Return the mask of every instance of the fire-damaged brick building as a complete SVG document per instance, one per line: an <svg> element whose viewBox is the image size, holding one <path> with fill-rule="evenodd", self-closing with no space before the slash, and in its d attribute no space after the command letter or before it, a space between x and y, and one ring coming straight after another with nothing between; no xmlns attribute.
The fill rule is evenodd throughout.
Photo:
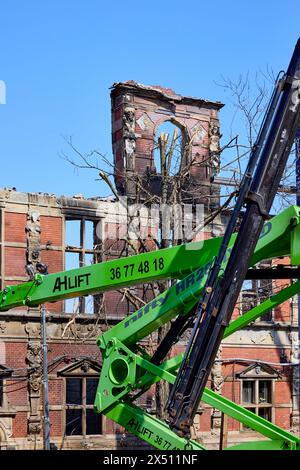
<svg viewBox="0 0 300 470"><path fill-rule="evenodd" d="M112 138L116 188L119 195L128 197L129 201L142 200L145 195L159 195L162 189L161 171L154 154L154 142L163 123L170 122L181 132L181 145L190 149L183 154L186 161L179 164L189 168L185 184L185 204L202 204L207 214L219 205L219 190L212 181L218 170L220 127L218 114L222 103L178 95L173 90L154 86L146 86L130 81L113 85L111 93L112 103ZM117 291L47 304L47 324L49 403L51 442L59 449L105 449L143 446L142 442L103 416L96 415L93 410L93 402L101 368L101 355L96 343L97 336L136 308L137 294L147 300L151 294L140 285L137 290ZM70 197L18 192L14 189L3 188L0 192L1 241L0 272L1 289L27 281L43 266L47 265L49 274L132 254L136 248L125 242L120 235L119 203L115 197L86 199L80 195ZM211 373L209 387L285 429L299 430L298 368L294 366L298 356L297 335L298 319L296 299L291 299L242 330L235 333L223 341ZM24 307L0 313L0 449L38 449L43 447L43 406L41 326L40 309ZM219 448L221 413L202 403L193 428L193 437L212 448ZM260 281L247 282L234 313L235 318L285 285L288 281ZM253 439L254 432L229 418L228 423L228 444ZM219 215L205 227L204 238L217 236L223 231L224 219ZM155 415L155 396L152 388L138 403ZM156 334L146 338L144 346L152 353L156 350ZM149 250L158 248L147 236L143 241ZM186 337L179 342L176 351L184 349ZM288 259L281 259L280 264L288 264Z"/></svg>

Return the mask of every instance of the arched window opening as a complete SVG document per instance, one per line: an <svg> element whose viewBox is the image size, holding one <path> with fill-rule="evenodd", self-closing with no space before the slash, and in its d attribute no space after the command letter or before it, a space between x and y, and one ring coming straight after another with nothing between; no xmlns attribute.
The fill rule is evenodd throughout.
<svg viewBox="0 0 300 470"><path fill-rule="evenodd" d="M154 152L154 162L155 172L164 176L169 176L171 177L177 175L184 168L187 163L188 152L187 145L187 134L184 128L179 127L176 123L169 121L164 121L158 128L156 134Z"/></svg>

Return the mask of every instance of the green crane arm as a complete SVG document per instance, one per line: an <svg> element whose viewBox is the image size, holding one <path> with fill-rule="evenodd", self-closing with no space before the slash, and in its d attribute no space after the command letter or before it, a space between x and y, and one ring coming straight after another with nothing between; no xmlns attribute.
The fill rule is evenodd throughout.
<svg viewBox="0 0 300 470"><path fill-rule="evenodd" d="M201 251L207 252L210 246L204 242L202 249L195 257L206 260L189 274L139 310L130 315L98 338L97 343L102 351L103 363L95 403L95 408L120 424L133 433L159 449L184 449L188 446L193 449L199 449L199 443L185 439L172 432L165 424L133 405L130 395L133 391L137 391L137 397L157 381L163 378L173 385L175 378L174 373L181 363L182 354L159 366L152 363L146 353L136 347L137 343L160 326L178 315L187 315L198 300L208 272L210 264L216 252L211 251L209 257L202 258ZM288 255L291 257L291 264L300 265L299 227L299 208L292 206L276 217L265 223L251 261L251 265L265 259ZM205 389L203 401L256 430L272 441L262 441L257 447L267 449L284 448L295 449L300 447L300 440L296 437L210 390ZM294 295L300 291L300 281L298 281L232 322L223 335L228 336Z"/></svg>
<svg viewBox="0 0 300 470"><path fill-rule="evenodd" d="M178 282L144 306L124 319L97 339L103 358L102 370L95 400L95 410L106 415L120 424L133 433L160 449L204 449L199 443L178 436L165 424L134 405L131 395L135 392L135 397L144 392L156 382L161 379L174 383L176 371L180 365L183 356L178 356L158 365L154 364L146 353L137 343L160 326L179 315L189 315L192 308L198 300L211 264L221 244L221 237L200 242L193 243L137 255L49 275L36 275L34 280L20 285L6 287L0 294L0 310L5 311L21 305L35 306L44 303L111 290L125 286L161 279L177 279ZM265 223L250 264L252 266L264 259L289 255L293 265L300 265L300 208L292 206ZM211 391L206 390L202 400L258 431L271 440L262 445L266 448L299 448L300 442L298 438ZM230 324L224 334L227 335L246 325L267 311L300 291L300 280L250 311ZM236 235L233 236L228 248L228 253Z"/></svg>
<svg viewBox="0 0 300 470"><path fill-rule="evenodd" d="M151 252L144 253L127 257L47 275L36 274L34 280L13 286L7 286L0 294L0 312L16 307L25 305L30 306L36 306L46 302L51 302L79 296L98 293L123 287L160 279L181 279L192 273L198 268L209 265L217 253L221 243L221 237L182 245ZM297 259L297 252L289 243L296 243L290 238L290 234L296 233L299 215L299 211L296 206L292 206L265 224L251 263L253 265L262 259L276 257L291 254L293 264L298 264ZM234 240L235 234L232 238L231 245Z"/></svg>

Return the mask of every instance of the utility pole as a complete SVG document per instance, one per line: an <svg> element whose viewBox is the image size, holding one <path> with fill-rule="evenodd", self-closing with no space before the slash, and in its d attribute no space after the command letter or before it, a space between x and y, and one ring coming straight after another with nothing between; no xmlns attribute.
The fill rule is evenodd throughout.
<svg viewBox="0 0 300 470"><path fill-rule="evenodd" d="M228 444L228 415L227 415L222 412L221 416L221 420L220 437L219 450L222 450L226 448Z"/></svg>
<svg viewBox="0 0 300 470"><path fill-rule="evenodd" d="M43 304L41 307L41 317L42 329L41 327L42 335L43 362L43 413L44 417L43 434L43 446L44 450L50 450L50 426L49 413L48 390L48 365L47 354L48 350L47 343L46 317L46 309Z"/></svg>

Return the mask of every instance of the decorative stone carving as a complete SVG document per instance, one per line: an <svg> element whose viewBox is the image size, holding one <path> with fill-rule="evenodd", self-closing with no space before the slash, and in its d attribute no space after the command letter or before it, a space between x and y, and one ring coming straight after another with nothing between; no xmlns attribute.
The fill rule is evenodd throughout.
<svg viewBox="0 0 300 470"><path fill-rule="evenodd" d="M247 334L251 342L255 344L267 343L270 342L270 338L273 339L270 331L262 330L264 331L251 331L247 332Z"/></svg>
<svg viewBox="0 0 300 470"><path fill-rule="evenodd" d="M218 350L214 364L211 371L212 384L213 390L217 393L221 393L222 387L223 387L224 379L222 372L222 363L221 358L222 350L222 346L220 346L219 350Z"/></svg>
<svg viewBox="0 0 300 470"><path fill-rule="evenodd" d="M87 373L89 371L90 367L90 365L88 361L84 361L81 366L81 370L85 373Z"/></svg>
<svg viewBox="0 0 300 470"><path fill-rule="evenodd" d="M76 360L66 361L68 365L59 370L59 376L78 376L76 375L82 376L83 373L86 374L98 376L101 370L101 366L98 359L96 363L96 357L94 360L88 359L84 359Z"/></svg>
<svg viewBox="0 0 300 470"><path fill-rule="evenodd" d="M30 323L26 324L24 328L30 339L33 338L39 338L41 335L41 329L40 324L37 324Z"/></svg>
<svg viewBox="0 0 300 470"><path fill-rule="evenodd" d="M123 120L123 136L126 137L135 138L135 109L131 107L125 107L124 111Z"/></svg>
<svg viewBox="0 0 300 470"><path fill-rule="evenodd" d="M196 124L195 124L192 129L192 138L193 144L199 145L200 144L201 144L206 134L206 131L200 122Z"/></svg>
<svg viewBox="0 0 300 470"><path fill-rule="evenodd" d="M3 444L3 443L7 443L7 442L11 437L13 433L12 428L12 418L15 417L16 412L12 413L11 412L11 416L9 416L9 412L4 412L0 414L0 449L2 448Z"/></svg>
<svg viewBox="0 0 300 470"><path fill-rule="evenodd" d="M220 132L219 124L215 121L211 121L209 127L209 150L211 158L211 164L213 168L215 168L216 173L219 168L220 164L220 152L219 154L220 148L220 139L222 136Z"/></svg>
<svg viewBox="0 0 300 470"><path fill-rule="evenodd" d="M126 170L134 170L134 159L136 143L135 126L135 109L127 106L124 110L123 121L123 127L124 149L124 157L126 164Z"/></svg>
<svg viewBox="0 0 300 470"><path fill-rule="evenodd" d="M35 393L39 392L41 385L42 380L40 375L39 373L35 373L30 376L29 381L30 390Z"/></svg>
<svg viewBox="0 0 300 470"><path fill-rule="evenodd" d="M289 333L289 339L291 343L291 362L293 362L298 363L300 359L299 354L300 353L299 348L299 344L298 333L295 331Z"/></svg>
<svg viewBox="0 0 300 470"><path fill-rule="evenodd" d="M41 232L40 223L40 215L38 211L33 210L29 210L27 216L27 224L25 229L27 236L27 259L26 270L31 280L32 279L37 270L36 269L36 265L41 262L41 257L40 236Z"/></svg>
<svg viewBox="0 0 300 470"><path fill-rule="evenodd" d="M300 408L299 403L300 399L299 395L300 385L299 366L293 366L292 369L293 380L292 381L292 407L291 420L291 424L293 428L296 432L299 432L300 419ZM298 333L295 331L289 333L289 339L291 343L291 357L290 359L293 364L298 364L300 359L300 354Z"/></svg>
<svg viewBox="0 0 300 470"><path fill-rule="evenodd" d="M34 342L32 341L28 343L28 348L27 355L26 359L29 367L28 375L29 375L28 385L30 408L30 415L28 421L28 434L31 435L39 434L41 431L41 422L40 409L41 385L42 381L41 372L41 347L40 343Z"/></svg>
<svg viewBox="0 0 300 470"><path fill-rule="evenodd" d="M136 143L135 139L131 138L126 138L125 141L125 148L124 150L126 158L126 166L127 170L133 170L134 168L134 163L133 165L134 159L134 158Z"/></svg>
<svg viewBox="0 0 300 470"><path fill-rule="evenodd" d="M220 133L220 129L218 123L214 121L212 121L210 122L209 131L209 137L210 141L209 145L209 149L211 153L216 152L218 152L220 149L219 141L222 136Z"/></svg>
<svg viewBox="0 0 300 470"><path fill-rule="evenodd" d="M40 367L41 361L41 347L40 343L33 342L29 342L28 345L27 358L26 356L27 362L30 368L35 367Z"/></svg>
<svg viewBox="0 0 300 470"><path fill-rule="evenodd" d="M277 379L280 375L278 371L269 365L255 362L253 362L253 363L246 367L235 375L239 378L246 379L248 378L255 379L258 377L262 379L264 378L269 379Z"/></svg>
<svg viewBox="0 0 300 470"><path fill-rule="evenodd" d="M293 413L291 419L291 424L295 434L298 435L299 435L300 423L300 418L299 411L297 415L297 413Z"/></svg>
<svg viewBox="0 0 300 470"><path fill-rule="evenodd" d="M101 333L101 329L99 325L89 324L90 325L79 324L75 322L70 325L70 330L73 336L74 337L81 340L91 338L91 339L97 336Z"/></svg>
<svg viewBox="0 0 300 470"><path fill-rule="evenodd" d="M27 217L28 222L25 228L27 234L28 254L28 262L35 262L39 258L40 242L40 235L41 231L40 226L40 217L39 213L35 211L29 210Z"/></svg>
<svg viewBox="0 0 300 470"><path fill-rule="evenodd" d="M101 325L93 324L87 324L89 325L84 324L76 323L76 321L72 321L67 324L62 323L60 328L64 339L69 338L67 339L72 339L83 340L92 339L98 336L102 333Z"/></svg>
<svg viewBox="0 0 300 470"><path fill-rule="evenodd" d="M16 409L10 405L6 393L4 393L2 405L0 408L0 450L5 449L10 446L15 442L12 438L13 432L13 420L16 415ZM2 367L2 372L6 368Z"/></svg>
<svg viewBox="0 0 300 470"><path fill-rule="evenodd" d="M258 375L261 375L261 366L259 365L257 365L254 370L256 371L254 372Z"/></svg>
<svg viewBox="0 0 300 470"><path fill-rule="evenodd" d="M144 131L145 130L152 126L153 126L153 124L151 120L147 114L145 112L137 121L138 126Z"/></svg>
<svg viewBox="0 0 300 470"><path fill-rule="evenodd" d="M4 334L3 333L5 332L6 328L6 323L3 321L1 321L0 324L0 333Z"/></svg>
<svg viewBox="0 0 300 470"><path fill-rule="evenodd" d="M41 430L41 418L29 418L28 423L28 433L29 435L33 435L40 434Z"/></svg>
<svg viewBox="0 0 300 470"><path fill-rule="evenodd" d="M222 363L221 358L222 350L222 346L220 346L213 366L211 372L212 390L221 395L224 382L224 379L222 371ZM221 413L218 409L214 409L212 415L212 431L213 433L221 427Z"/></svg>

